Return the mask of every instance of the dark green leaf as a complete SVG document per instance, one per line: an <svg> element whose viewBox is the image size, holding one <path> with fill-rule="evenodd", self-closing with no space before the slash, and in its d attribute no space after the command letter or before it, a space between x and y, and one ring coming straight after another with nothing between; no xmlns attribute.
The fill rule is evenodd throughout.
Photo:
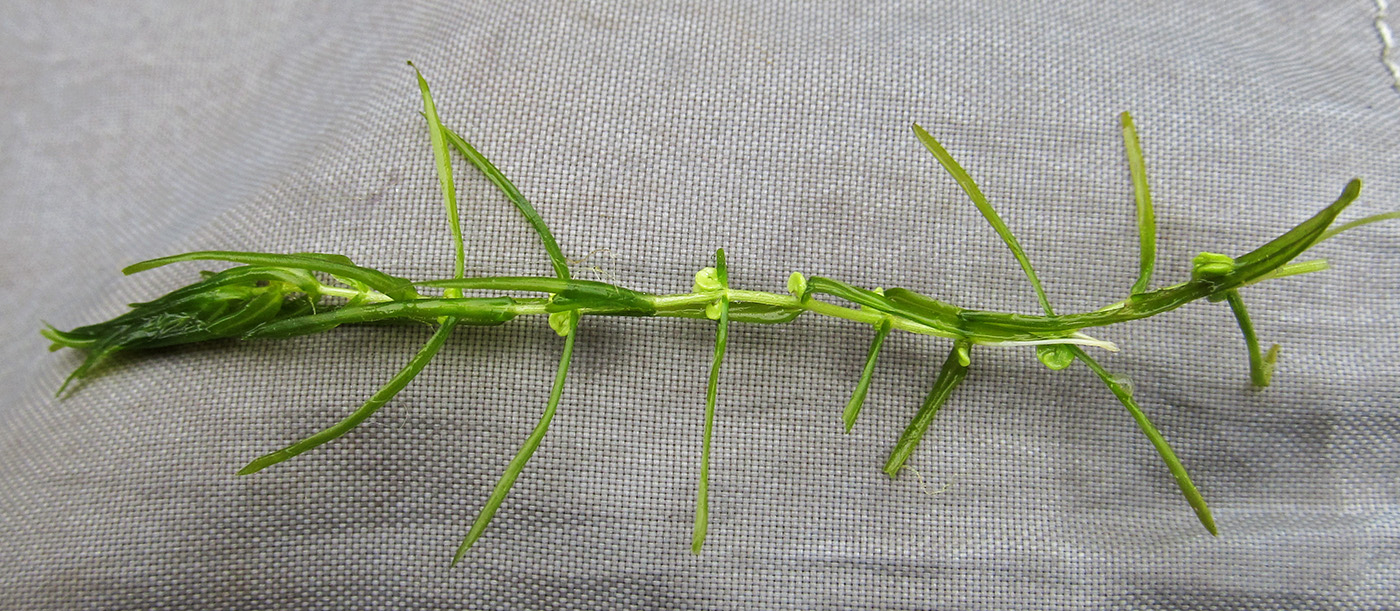
<svg viewBox="0 0 1400 611"><path fill-rule="evenodd" d="M452 564L456 565L484 532L520 474L542 441L546 433L558 406L573 352L576 336L576 328L580 316L576 313L568 313L572 317L570 328L565 336L565 343L545 410L541 417L523 445L509 464L454 556Z"/></svg>
<svg viewBox="0 0 1400 611"><path fill-rule="evenodd" d="M1123 384L1119 378L1108 372L1079 347L1072 346L1075 356L1082 361L1103 381L1129 412L1164 461L1180 489L1202 524L1213 535L1218 535L1218 531L1206 502L1191 480L1184 467L1168 443L1135 402L1130 388Z"/></svg>
<svg viewBox="0 0 1400 611"><path fill-rule="evenodd" d="M968 366L961 361L959 353L966 345L958 341L949 353L932 388L915 416L906 427L887 460L884 470L891 478L896 477L904 464L917 447L926 431L941 407L966 376Z"/></svg>
<svg viewBox="0 0 1400 611"><path fill-rule="evenodd" d="M415 299L418 295L410 280L392 276L371 268L351 265L327 259L321 256L227 251L198 251L139 262L123 269L123 273L128 275L178 262L201 260L214 260L262 266L274 266L323 272L334 276L354 279L397 300Z"/></svg>
<svg viewBox="0 0 1400 611"><path fill-rule="evenodd" d="M727 345L729 314L729 300L726 294L719 298L718 326L716 335L715 348L707 384L706 401L701 460L692 542L692 553L700 554L707 533L709 512L708 497L709 469L713 428L717 399L717 388L720 370ZM721 248L716 253L716 270L718 279L723 289L729 289L729 282L724 252Z"/></svg>
<svg viewBox="0 0 1400 611"><path fill-rule="evenodd" d="M843 413L843 420L846 433L850 432L862 408L869 389L878 356L885 340L892 328L892 319L884 318L876 328L876 334L872 341L867 354L866 361L857 385Z"/></svg>
<svg viewBox="0 0 1400 611"><path fill-rule="evenodd" d="M367 401L350 415L338 423L287 447L257 458L238 471L238 475L249 475L298 455L340 437L356 427L394 397L416 377L441 348L457 323L454 319L447 319L429 340L391 380L382 387Z"/></svg>

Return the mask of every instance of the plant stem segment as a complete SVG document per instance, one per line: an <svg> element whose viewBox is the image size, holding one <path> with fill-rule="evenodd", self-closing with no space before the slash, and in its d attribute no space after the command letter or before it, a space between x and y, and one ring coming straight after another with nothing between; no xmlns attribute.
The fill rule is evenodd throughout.
<svg viewBox="0 0 1400 611"><path fill-rule="evenodd" d="M716 266L700 271L689 294L650 294L607 283L571 279L567 260L539 213L502 172L467 141L442 125L425 78L415 69L453 242L453 278L416 283L356 264L344 256L318 253L277 254L206 250L145 261L122 270L128 274L183 261L225 261L243 265L204 278L105 322L64 331L49 327L40 332L55 345L88 351L87 359L64 381L64 388L116 351L155 348L222 338L278 338L326 331L343 324L406 320L438 325L437 331L400 372L350 416L304 440L252 461L238 473L251 474L344 435L384 405L425 367L457 325L498 325L521 316L545 316L565 340L549 397L541 417L502 475L453 558L454 565L480 538L545 435L559 405L582 315L706 318L718 323L708 380L692 548L698 554L708 531L710 462L719 377L731 321L768 324L788 323L806 312L870 325L876 330L860 380L842 416L848 432L863 406L880 349L891 330L950 338L954 344L925 400L895 445L883 470L895 478L950 395L967 376L972 346L1035 346L1040 361L1055 370L1081 360L1110 388L1154 446L1202 524L1214 535L1217 529L1208 507L1169 445L1137 405L1127 384L1091 359L1084 347L1116 348L1081 331L1153 316L1201 299L1228 301L1246 338L1255 386L1268 385L1278 346L1262 354L1238 289L1265 280L1327 269L1326 261L1290 262L1321 241L1354 227L1400 218L1400 213L1382 213L1330 229L1335 219L1359 194L1360 180L1351 180L1335 202L1277 239L1239 257L1203 252L1194 262L1190 281L1149 291L1155 264L1155 222L1137 130L1127 112L1119 117L1135 195L1140 243L1139 275L1127 299L1095 311L1056 316L1025 251L968 172L931 134L915 124L914 134L969 197L1019 263L1034 290L1043 316L965 309L907 289L869 290L831 279L792 274L787 294L731 289L723 250L716 252ZM556 277L465 277L465 258L449 151L455 150L499 189L539 235ZM419 294L418 287L442 289L442 297ZM852 307L816 299L819 294L849 303ZM496 294L468 296L466 291L490 291ZM320 304L324 297L344 302Z"/></svg>

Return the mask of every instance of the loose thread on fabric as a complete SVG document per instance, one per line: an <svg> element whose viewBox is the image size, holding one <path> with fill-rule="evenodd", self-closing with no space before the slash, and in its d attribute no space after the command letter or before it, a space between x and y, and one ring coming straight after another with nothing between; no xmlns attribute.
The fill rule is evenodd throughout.
<svg viewBox="0 0 1400 611"><path fill-rule="evenodd" d="M1391 86L1400 93L1400 65L1396 61L1394 55L1395 46L1393 33L1388 23L1388 0L1375 0L1376 12L1374 16L1373 23L1382 44L1380 56L1381 63L1389 70L1391 77Z"/></svg>

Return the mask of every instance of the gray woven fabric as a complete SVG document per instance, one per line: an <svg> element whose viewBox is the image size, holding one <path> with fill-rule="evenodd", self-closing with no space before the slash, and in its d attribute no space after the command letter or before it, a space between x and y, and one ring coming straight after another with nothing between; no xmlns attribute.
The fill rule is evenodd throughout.
<svg viewBox="0 0 1400 611"><path fill-rule="evenodd" d="M472 3L445 8L369 3L7 3L0 10L0 333L0 568L0 607L8 609L378 609L391 608L1400 609L1400 224L1369 226L1318 248L1335 269L1246 291L1260 336L1284 346L1274 386L1249 390L1245 349L1227 307L1205 304L1098 333L1125 348L1102 361L1135 381L1138 397L1196 478L1222 529L1214 539L1199 526L1154 451L1119 404L1084 367L1050 373L1025 350L977 350L971 372L899 480L882 475L883 457L936 375L946 342L895 335L884 353L862 421L845 436L839 416L863 360L870 329L807 318L783 327L735 326L722 378L712 469L712 527L703 555L691 555L689 541L713 325L697 321L585 319L559 417L490 529L458 567L447 566L454 548L542 409L562 342L538 319L458 332L418 380L366 425L339 441L250 478L232 475L245 462L338 420L382 384L429 335L417 328L352 328L289 341L209 344L124 357L61 402L51 394L80 356L45 352L40 320L66 328L103 319L196 277L193 263L123 279L116 270L133 261L193 249L338 252L391 273L422 279L450 275L450 244L409 58L426 70L445 120L495 161L537 205L584 276L653 291L682 291L724 246L735 286L780 291L790 270L826 275L864 286L907 286L967 306L1035 312L1033 293L1004 247L909 130L916 121L942 140L978 180L1026 247L1059 311L1089 310L1123 297L1137 270L1132 198L1116 115L1130 109L1138 120L1159 215L1159 286L1182 280L1197 251L1245 252L1327 205L1353 175L1367 182L1348 218L1400 208L1400 94L1390 87L1371 1L1222 3L1155 2L753 3ZM471 274L549 274L539 243L497 192L458 163Z"/></svg>

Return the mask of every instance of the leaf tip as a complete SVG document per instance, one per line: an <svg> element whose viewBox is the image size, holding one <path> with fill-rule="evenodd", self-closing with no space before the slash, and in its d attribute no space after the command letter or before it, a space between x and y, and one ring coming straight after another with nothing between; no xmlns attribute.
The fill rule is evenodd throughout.
<svg viewBox="0 0 1400 611"><path fill-rule="evenodd" d="M455 567L465 556L468 551L476 541L476 537L471 533L469 533L455 553L449 565L450 568Z"/></svg>
<svg viewBox="0 0 1400 611"><path fill-rule="evenodd" d="M1208 508L1203 505L1198 509L1197 514L1198 518L1209 533L1214 537L1219 537L1219 531Z"/></svg>

